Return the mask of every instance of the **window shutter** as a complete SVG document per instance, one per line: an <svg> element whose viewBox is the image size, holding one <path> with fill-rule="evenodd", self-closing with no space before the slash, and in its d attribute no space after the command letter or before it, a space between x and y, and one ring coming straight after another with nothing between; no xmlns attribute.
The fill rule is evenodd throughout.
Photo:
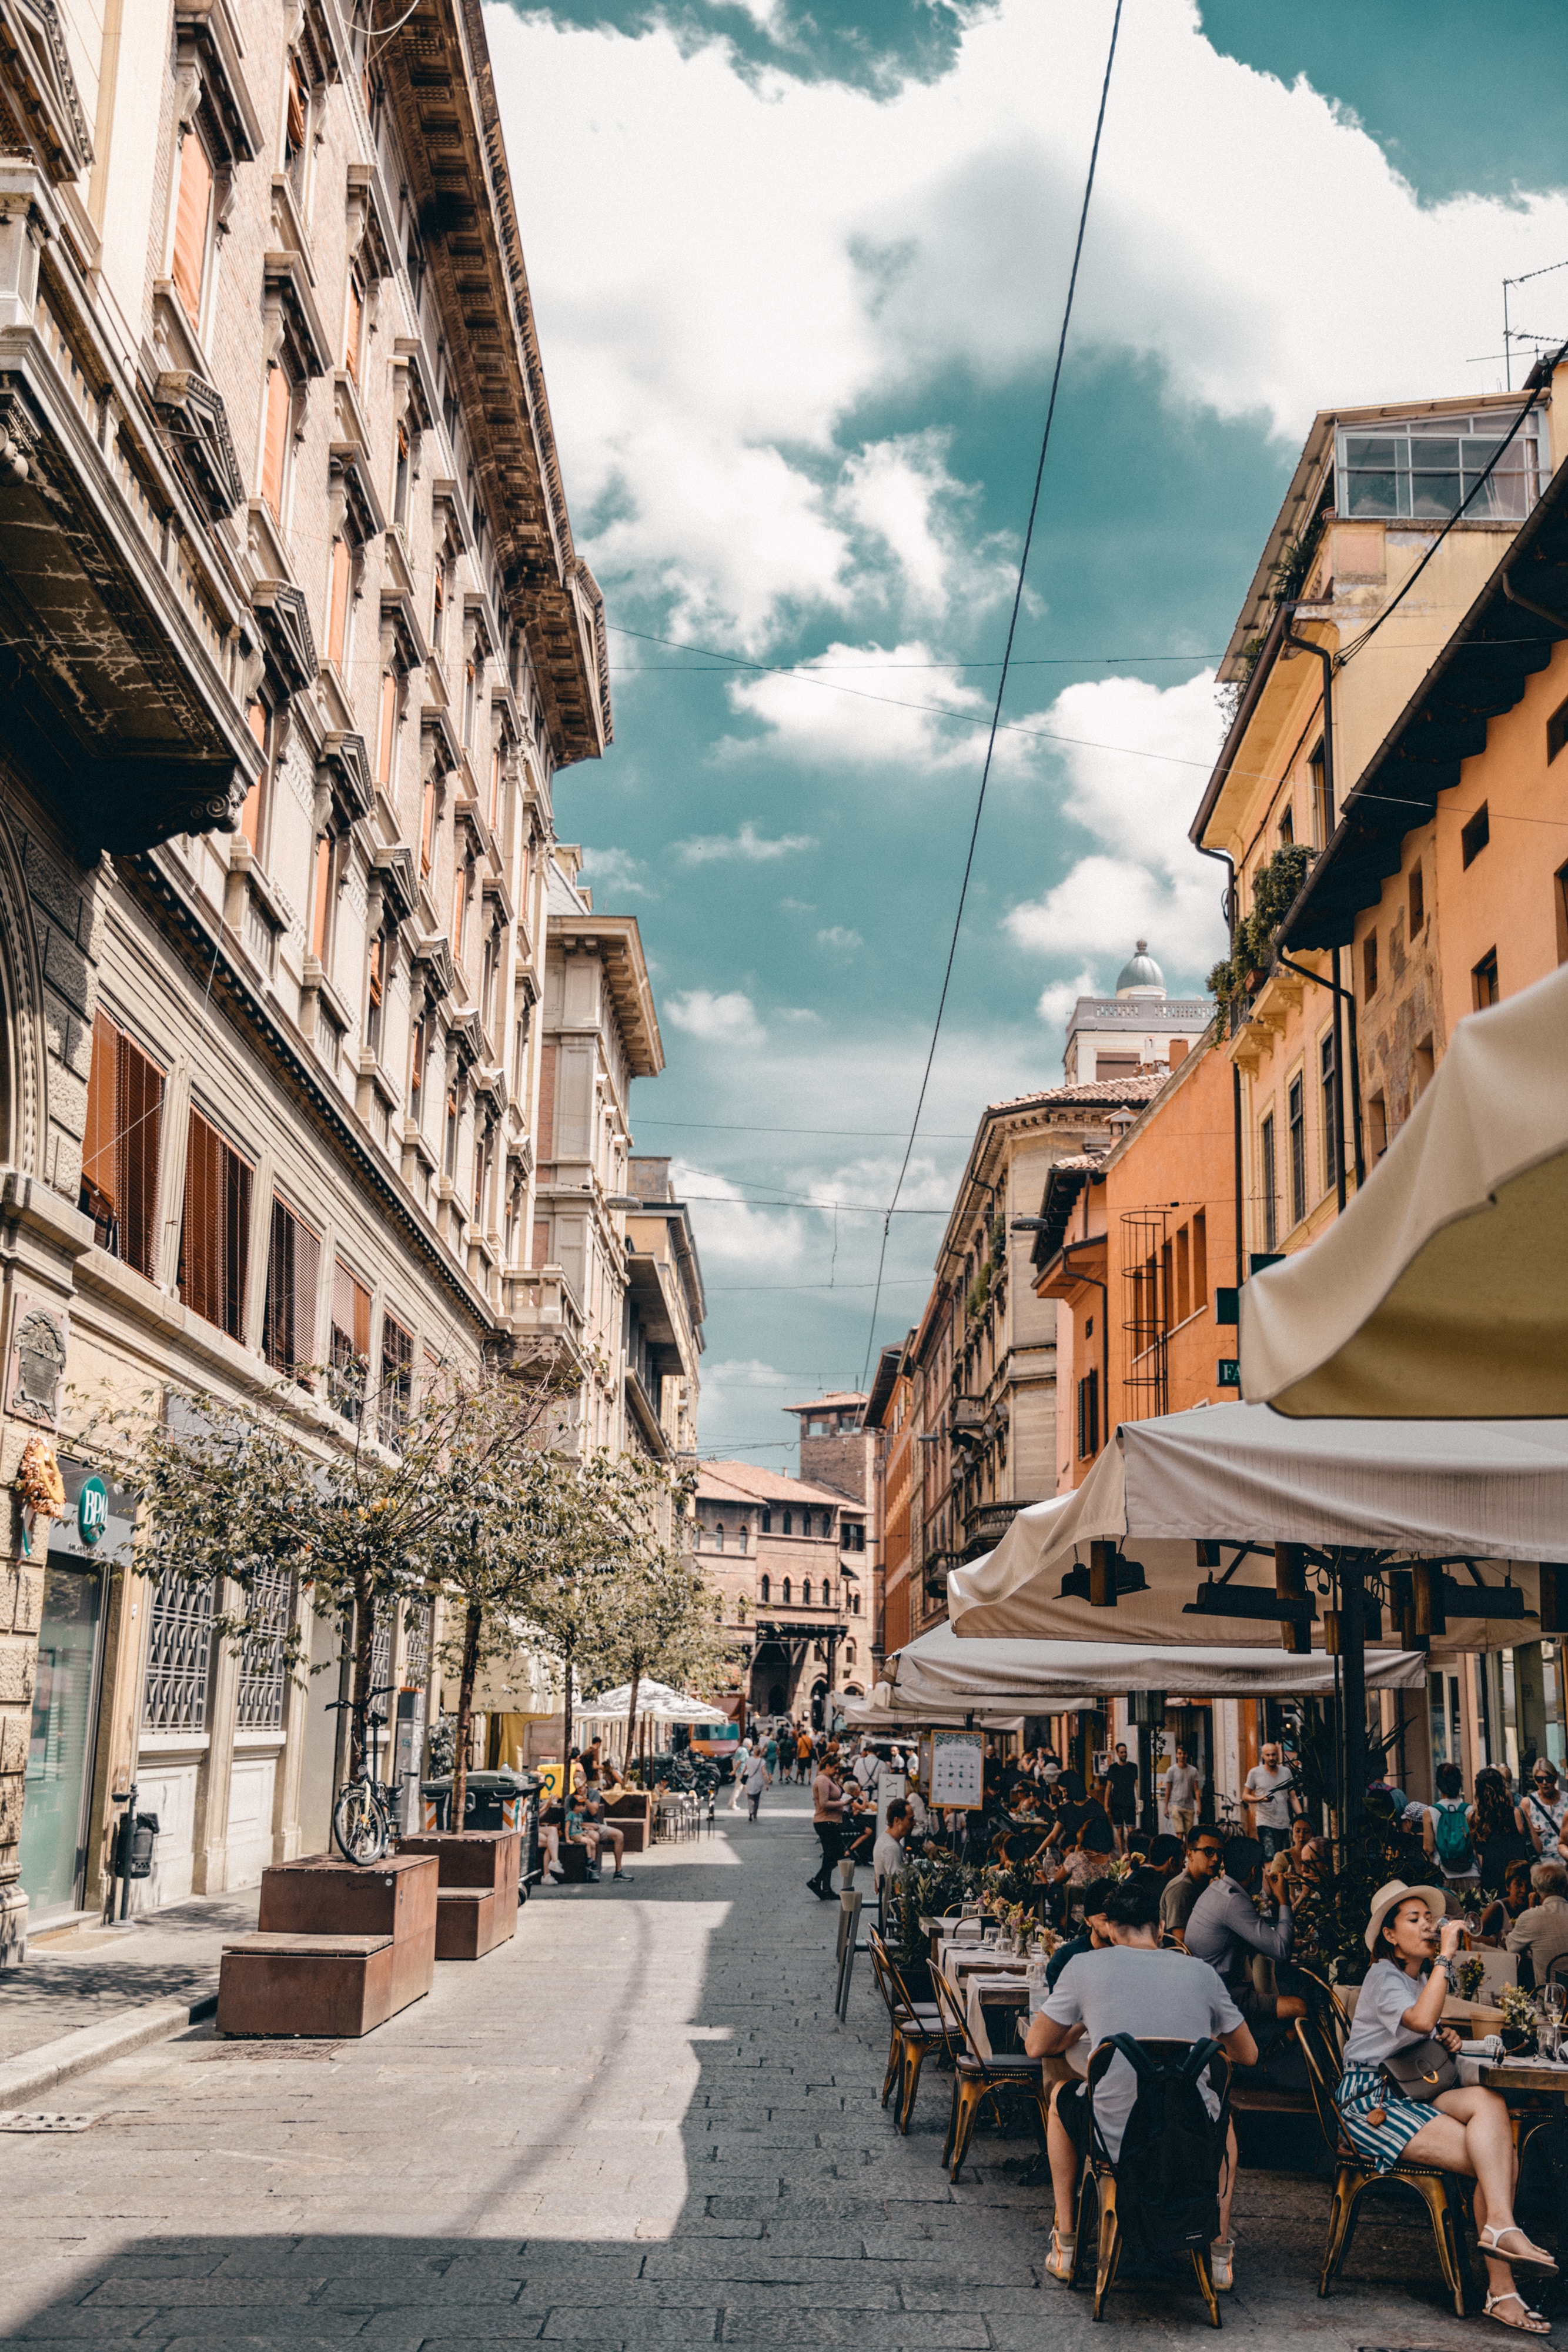
<svg viewBox="0 0 1568 2352"><path fill-rule="evenodd" d="M283 367L275 363L268 370L266 392L266 409L261 489L263 498L276 520L280 522L291 397L289 380Z"/></svg>
<svg viewBox="0 0 1568 2352"><path fill-rule="evenodd" d="M364 1384L369 1366L371 1299L370 1290L340 1258L334 1266L330 1344L330 1359L336 1380L336 1402L340 1412L349 1420L358 1422L362 1409Z"/></svg>
<svg viewBox="0 0 1568 2352"><path fill-rule="evenodd" d="M377 782L383 786L390 782L396 718L397 688L395 673L390 669L382 673L377 774Z"/></svg>
<svg viewBox="0 0 1568 2352"><path fill-rule="evenodd" d="M421 874L429 874L433 864L436 785L433 777L426 780L423 789L421 828Z"/></svg>
<svg viewBox="0 0 1568 2352"><path fill-rule="evenodd" d="M333 541L331 562L330 594L328 641L328 658L335 664L341 666L345 647L350 572L350 557L347 541L340 538Z"/></svg>
<svg viewBox="0 0 1568 2352"><path fill-rule="evenodd" d="M95 1017L84 1145L80 1208L93 1218L98 1244L150 1279L154 1273L157 1234L157 1191L163 1075L157 1066L100 1011Z"/></svg>
<svg viewBox="0 0 1568 2352"><path fill-rule="evenodd" d="M362 297L358 280L350 275L349 287L346 327L344 362L345 368L357 387L359 383L360 352L363 309Z"/></svg>
<svg viewBox="0 0 1568 2352"><path fill-rule="evenodd" d="M263 1350L274 1369L294 1379L310 1365L314 1353L316 1307L320 1246L319 1236L276 1194L272 1205Z"/></svg>
<svg viewBox="0 0 1568 2352"><path fill-rule="evenodd" d="M181 142L172 269L174 286L193 328L199 328L213 184L212 168L198 133L188 130Z"/></svg>
<svg viewBox="0 0 1568 2352"><path fill-rule="evenodd" d="M383 1315L381 1351L380 1429L383 1441L395 1445L406 1427L412 1397L413 1336L389 1314Z"/></svg>
<svg viewBox="0 0 1568 2352"><path fill-rule="evenodd" d="M192 1311L237 1339L241 1338L247 1273L252 1169L200 1113L193 1109L189 1117L186 1178L178 1287L181 1299Z"/></svg>
<svg viewBox="0 0 1568 2352"><path fill-rule="evenodd" d="M312 952L319 962L324 961L328 921L332 892L333 844L330 836L324 834L318 837L315 866L314 899L312 920Z"/></svg>

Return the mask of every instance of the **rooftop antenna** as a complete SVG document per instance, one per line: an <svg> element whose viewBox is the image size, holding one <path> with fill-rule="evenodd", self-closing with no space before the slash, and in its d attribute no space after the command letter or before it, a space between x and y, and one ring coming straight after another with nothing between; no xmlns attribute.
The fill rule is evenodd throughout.
<svg viewBox="0 0 1568 2352"><path fill-rule="evenodd" d="M1568 260L1512 278L1504 278L1502 281L1503 320L1503 356L1505 362L1505 390L1511 392L1511 331L1509 314L1509 297L1511 289L1527 284L1542 276L1568 268ZM1521 331L1520 341L1540 341L1546 339L1527 335Z"/></svg>

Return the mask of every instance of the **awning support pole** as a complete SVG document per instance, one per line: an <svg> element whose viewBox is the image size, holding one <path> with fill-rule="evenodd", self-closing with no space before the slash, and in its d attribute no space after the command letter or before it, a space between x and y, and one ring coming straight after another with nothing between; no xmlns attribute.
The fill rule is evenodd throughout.
<svg viewBox="0 0 1568 2352"><path fill-rule="evenodd" d="M1340 1593L1345 1778L1342 1827L1347 1854L1357 1850L1364 1821L1366 1781L1366 1748L1364 1586L1364 1555L1342 1549L1337 1562Z"/></svg>

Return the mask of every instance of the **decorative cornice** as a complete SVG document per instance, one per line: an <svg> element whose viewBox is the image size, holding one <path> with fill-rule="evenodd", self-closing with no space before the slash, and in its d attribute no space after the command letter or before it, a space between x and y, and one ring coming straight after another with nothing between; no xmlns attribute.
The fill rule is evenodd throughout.
<svg viewBox="0 0 1568 2352"><path fill-rule="evenodd" d="M163 371L156 380L152 396L179 467L214 522L225 520L246 498L246 487L236 456L222 396L212 383L192 370Z"/></svg>
<svg viewBox="0 0 1568 2352"><path fill-rule="evenodd" d="M289 694L298 693L316 679L319 663L304 593L291 583L281 581L258 581L251 593L258 625L278 676Z"/></svg>

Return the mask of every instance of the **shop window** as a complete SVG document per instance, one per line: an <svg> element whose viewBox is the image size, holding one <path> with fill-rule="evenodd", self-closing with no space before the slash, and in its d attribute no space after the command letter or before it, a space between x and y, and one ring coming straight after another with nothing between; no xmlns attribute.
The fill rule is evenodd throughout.
<svg viewBox="0 0 1568 2352"><path fill-rule="evenodd" d="M272 1204L265 1310L263 1352L273 1368L289 1379L298 1379L308 1371L314 1360L317 1298L320 1253L319 1236L277 1194Z"/></svg>
<svg viewBox="0 0 1568 2352"><path fill-rule="evenodd" d="M236 1339L241 1339L248 1265L253 1171L249 1163L201 1113L193 1108L189 1116L186 1171L178 1282L178 1297L193 1312Z"/></svg>
<svg viewBox="0 0 1568 2352"><path fill-rule="evenodd" d="M1462 866L1467 870L1490 842L1490 821L1489 803L1482 803L1461 830Z"/></svg>
<svg viewBox="0 0 1568 2352"><path fill-rule="evenodd" d="M99 1010L94 1022L78 1207L93 1220L96 1244L150 1279L154 1276L157 1244L157 1193L164 1073Z"/></svg>
<svg viewBox="0 0 1568 2352"><path fill-rule="evenodd" d="M340 1412L350 1422L358 1422L362 1410L364 1380L370 1354L371 1292L340 1258L335 1262L331 1309L330 1349L334 1399Z"/></svg>
<svg viewBox="0 0 1568 2352"><path fill-rule="evenodd" d="M412 1370L413 1348L413 1335L389 1314L383 1314L382 1335L379 1388L381 1433L383 1441L396 1449L407 1427L412 1405Z"/></svg>
<svg viewBox="0 0 1568 2352"><path fill-rule="evenodd" d="M180 142L172 273L174 287L193 331L200 334L204 294L210 264L214 215L214 175L212 164L200 134L193 128L185 131Z"/></svg>
<svg viewBox="0 0 1568 2352"><path fill-rule="evenodd" d="M1494 949L1479 961L1472 971L1473 1000L1476 1010L1484 1009L1499 1003L1500 998L1497 953Z"/></svg>

